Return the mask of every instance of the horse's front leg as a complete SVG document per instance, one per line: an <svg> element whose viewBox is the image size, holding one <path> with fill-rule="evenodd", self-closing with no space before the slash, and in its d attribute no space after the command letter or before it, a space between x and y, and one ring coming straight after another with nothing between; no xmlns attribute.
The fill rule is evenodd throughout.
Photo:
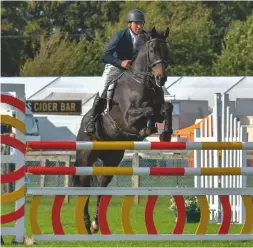
<svg viewBox="0 0 253 248"><path fill-rule="evenodd" d="M131 128L138 120L142 119L146 119L146 126L139 131L139 135L143 138L145 138L149 136L154 133L156 133L158 132L157 128L155 124L155 112L153 107L147 107L147 103L143 103L141 108L131 109L128 110L128 119L129 127Z"/></svg>
<svg viewBox="0 0 253 248"><path fill-rule="evenodd" d="M148 118L147 120L146 127L144 127L144 128L140 130L139 135L144 138L148 137L149 136L154 133L157 133L158 131L158 129L154 119L152 118Z"/></svg>
<svg viewBox="0 0 253 248"><path fill-rule="evenodd" d="M166 141L170 142L173 132L172 124L172 120L173 104L169 102L166 102L163 106L162 110L162 114L164 118L164 129L162 133L161 133L159 137L160 141Z"/></svg>
<svg viewBox="0 0 253 248"><path fill-rule="evenodd" d="M141 108L129 109L127 113L128 113L128 121L130 129L138 120L139 120L143 118L147 118L151 121L152 116L154 116L154 111L152 107L143 107L145 108Z"/></svg>

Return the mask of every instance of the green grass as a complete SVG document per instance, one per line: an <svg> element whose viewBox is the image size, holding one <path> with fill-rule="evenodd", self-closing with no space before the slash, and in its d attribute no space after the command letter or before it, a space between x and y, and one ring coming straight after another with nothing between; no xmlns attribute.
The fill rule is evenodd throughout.
<svg viewBox="0 0 253 248"><path fill-rule="evenodd" d="M80 247L78 246L87 247L115 247L124 246L128 247L132 246L147 247L167 247L171 246L178 247L195 246L204 247L229 247L227 246L236 247L253 247L253 241L127 241L117 242L119 241L97 242L86 242L82 241L78 242L44 242L38 241L35 247L39 246L43 247L47 246L50 247L57 246ZM168 209L169 205L168 197L163 196L159 196L154 212L154 219L157 230L159 234L170 234L174 227L175 221L175 217L172 212ZM123 197L113 197L108 208L108 223L112 233L117 234L123 234L120 223L121 207ZM51 221L51 208L53 199L49 197L43 197L41 204L38 211L38 215L39 225L43 234L52 234L53 232ZM142 197L139 205L133 205L131 209L131 222L134 232L140 234L144 234L146 233L144 221L144 213L146 197ZM75 234L76 232L74 220L75 198L73 197L68 204L64 204L61 213L61 218L63 227L66 234ZM30 199L29 199L26 205L26 232L29 237L33 234L29 223ZM185 224L184 233L195 233L198 224ZM211 234L217 233L220 225L212 224L208 224L208 233ZM230 233L240 233L242 225L232 225L230 228ZM92 196L90 204L90 214L93 216L96 198ZM9 205L4 205L2 208L2 214L9 212L13 206ZM7 246L15 246L11 244L12 237L3 237Z"/></svg>

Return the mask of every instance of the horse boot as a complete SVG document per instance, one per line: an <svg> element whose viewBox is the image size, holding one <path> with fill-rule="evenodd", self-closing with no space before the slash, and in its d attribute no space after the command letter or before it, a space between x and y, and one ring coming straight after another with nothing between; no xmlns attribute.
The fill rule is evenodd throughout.
<svg viewBox="0 0 253 248"><path fill-rule="evenodd" d="M90 229L91 233L97 233L99 231L98 218L98 207L97 205L94 216L94 220L91 222L91 226Z"/></svg>
<svg viewBox="0 0 253 248"><path fill-rule="evenodd" d="M86 128L86 131L88 135L94 135L96 131L96 120L98 116L102 113L104 107L105 101L105 99L100 97L97 95L95 99L93 104L92 111L89 121Z"/></svg>
<svg viewBox="0 0 253 248"><path fill-rule="evenodd" d="M158 129L156 124L152 119L148 119L147 122L147 127L150 131L151 135L153 133L157 133L158 131Z"/></svg>
<svg viewBox="0 0 253 248"><path fill-rule="evenodd" d="M91 224L89 212L88 207L89 209L89 201L90 197L89 196L84 207L84 224L88 234L92 234L90 228L91 228Z"/></svg>

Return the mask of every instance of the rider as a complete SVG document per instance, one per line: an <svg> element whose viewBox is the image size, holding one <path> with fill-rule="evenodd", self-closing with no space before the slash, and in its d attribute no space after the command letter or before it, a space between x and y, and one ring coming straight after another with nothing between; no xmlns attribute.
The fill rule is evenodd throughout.
<svg viewBox="0 0 253 248"><path fill-rule="evenodd" d="M107 85L114 79L131 66L131 62L133 54L133 50L135 46L139 34L143 32L143 28L145 23L145 17L142 11L137 9L133 9L127 13L127 19L128 27L117 32L110 41L104 51L102 57L105 67L102 77L104 84L101 88L99 92L94 101L91 116L86 128L86 132L91 135L95 133L96 130L95 123L97 117L102 111L106 100L101 97L103 92L107 89Z"/></svg>

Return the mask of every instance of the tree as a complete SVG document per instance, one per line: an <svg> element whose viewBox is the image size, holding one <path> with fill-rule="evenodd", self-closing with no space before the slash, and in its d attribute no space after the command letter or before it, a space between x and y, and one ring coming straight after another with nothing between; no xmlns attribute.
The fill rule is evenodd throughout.
<svg viewBox="0 0 253 248"><path fill-rule="evenodd" d="M36 55L34 59L28 59L24 65L21 70L21 76L65 76L96 75L101 74L103 66L99 59L99 55L101 54L101 49L100 36L98 32L96 33L93 41L91 42L86 39L79 41L70 41L67 34L62 38L62 32L58 29L50 38L41 40L40 49Z"/></svg>
<svg viewBox="0 0 253 248"><path fill-rule="evenodd" d="M46 39L52 35L58 27L61 29L62 34L68 34L67 39L72 41L87 40L97 44L98 36L103 38L102 32L105 26L110 22L114 23L118 21L119 9L120 2L104 2L94 1L87 2L55 1L47 2L49 1L5 2L1 2L2 26L2 56L4 63L2 63L2 74L6 76L18 76L20 73L20 69L26 60L32 60L40 49L40 43L41 39ZM96 47L91 50L98 49ZM93 59L97 57L93 55Z"/></svg>
<svg viewBox="0 0 253 248"><path fill-rule="evenodd" d="M231 75L238 76L253 75L253 59L252 55L253 47L253 14L248 17L246 21L234 21L232 24L230 29L225 37L224 42L222 48L222 52L220 56L218 56L217 62L214 66L213 70L215 75L225 75L223 76Z"/></svg>
<svg viewBox="0 0 253 248"><path fill-rule="evenodd" d="M210 18L210 10L201 3L191 2L183 3L176 2L171 4L170 9L171 14L169 19L171 30L169 41L170 45L170 61L168 70L171 75L181 75L179 76L188 75L194 75L198 76L203 75L210 75L211 73L212 66L215 56L210 42L211 36L210 30L213 28L213 22Z"/></svg>
<svg viewBox="0 0 253 248"><path fill-rule="evenodd" d="M26 24L26 19L24 13L24 9L28 4L25 2L9 2L5 1L1 3L1 15L2 19L1 32L1 54L2 58L1 69L2 76L15 76L19 75L19 66L22 61L22 52L24 44L24 40L22 39L23 31Z"/></svg>
<svg viewBox="0 0 253 248"><path fill-rule="evenodd" d="M106 25L110 22L118 21L118 11L120 3L116 2L84 1L73 1L53 1L49 2L41 1L38 1L29 3L29 14L34 17L31 22L30 21L26 27L27 33L34 32L51 35L55 28L60 28L63 33L68 33L71 39L79 40L80 38L93 39L95 35L96 31L102 31Z"/></svg>
<svg viewBox="0 0 253 248"><path fill-rule="evenodd" d="M207 1L202 3L211 10L211 17L215 25L213 27L211 31L212 36L211 39L213 48L215 52L216 53L220 55L222 50L222 42L224 38L224 37L230 28L231 24L234 20L239 20L243 21L246 20L247 16L251 14L252 12L253 6L253 2L251 1L229 1L225 2L213 1Z"/></svg>

